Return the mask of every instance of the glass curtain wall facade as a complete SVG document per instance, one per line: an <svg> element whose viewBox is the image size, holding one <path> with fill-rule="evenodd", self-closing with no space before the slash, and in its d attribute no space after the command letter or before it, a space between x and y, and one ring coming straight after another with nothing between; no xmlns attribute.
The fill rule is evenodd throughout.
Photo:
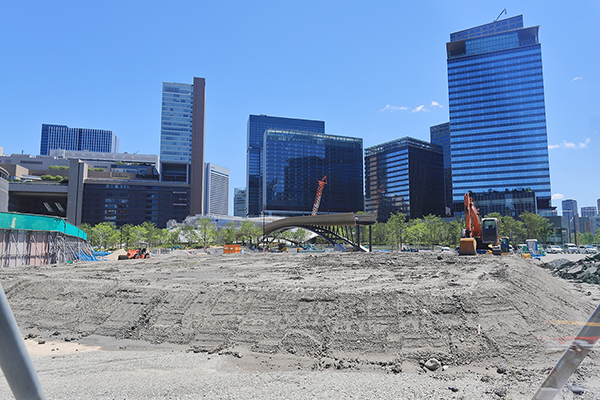
<svg viewBox="0 0 600 400"><path fill-rule="evenodd" d="M192 144L193 85L188 84L163 82L162 95L161 127L160 144L160 153L162 180L167 181L188 182L188 165L191 164Z"/></svg>
<svg viewBox="0 0 600 400"><path fill-rule="evenodd" d="M113 223L118 227L126 224L139 225L147 221L153 223L159 228L166 228L168 220L183 221L189 214L190 189L189 185L176 183L166 183L154 182L150 183L138 182L118 183L106 181L108 182L85 183L83 194L82 221L93 225L103 222Z"/></svg>
<svg viewBox="0 0 600 400"><path fill-rule="evenodd" d="M362 139L308 132L278 129L266 129L264 136L263 189L265 214L286 216L311 214L314 203L319 180L327 176L327 183L324 187L318 213L356 212L363 210L362 171L362 162L363 144Z"/></svg>
<svg viewBox="0 0 600 400"><path fill-rule="evenodd" d="M537 194L537 209L551 209L550 201L551 195L541 50L538 35L539 26L523 28L523 17L520 15L451 34L451 41L447 43L451 159L452 163L452 187L455 210L462 210L464 194L469 191L475 192L529 189Z"/></svg>
<svg viewBox="0 0 600 400"><path fill-rule="evenodd" d="M472 197L481 217L491 213L499 213L504 216L510 216L514 218L518 217L525 212L536 213L536 194L532 191L524 189L518 190L499 192L491 192L473 193Z"/></svg>
<svg viewBox="0 0 600 400"><path fill-rule="evenodd" d="M50 150L86 151L108 153L119 153L119 139L112 131L106 130L82 128L70 128L65 125L60 125L42 124L41 136L40 155L49 155Z"/></svg>
<svg viewBox="0 0 600 400"><path fill-rule="evenodd" d="M576 200L570 199L566 199L562 201L562 216L566 218L569 222L571 232L575 231L579 223L578 204Z"/></svg>
<svg viewBox="0 0 600 400"><path fill-rule="evenodd" d="M450 124L448 122L430 127L430 143L442 146L443 152L444 174L444 183L445 211L446 215L451 215L453 207L452 188L452 171L451 164L450 141Z"/></svg>
<svg viewBox="0 0 600 400"><path fill-rule="evenodd" d="M365 149L365 197L366 211L377 213L378 221L384 222L388 220L391 214L400 212L406 214L411 218L418 218L431 214L441 216L445 215L444 204L444 183L443 150L442 146L433 144L409 137L405 137Z"/></svg>
<svg viewBox="0 0 600 400"><path fill-rule="evenodd" d="M234 216L239 217L245 217L247 213L246 208L246 188L234 188Z"/></svg>
<svg viewBox="0 0 600 400"><path fill-rule="evenodd" d="M267 129L282 129L321 133L325 133L325 122L323 121L300 119L277 117L262 115L250 115L247 128L248 137L247 146L247 154L246 209L249 216L259 216L262 211L263 200L262 196L263 182L262 176L263 172L263 158L264 134Z"/></svg>

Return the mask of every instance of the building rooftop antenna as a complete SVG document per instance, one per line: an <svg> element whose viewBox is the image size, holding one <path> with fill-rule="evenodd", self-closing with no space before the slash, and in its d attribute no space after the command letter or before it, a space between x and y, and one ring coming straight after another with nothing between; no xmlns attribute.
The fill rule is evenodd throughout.
<svg viewBox="0 0 600 400"><path fill-rule="evenodd" d="M507 15L507 12L506 7L498 16L494 21L495 23L500 17L501 15L502 17L502 13L503 14Z"/></svg>

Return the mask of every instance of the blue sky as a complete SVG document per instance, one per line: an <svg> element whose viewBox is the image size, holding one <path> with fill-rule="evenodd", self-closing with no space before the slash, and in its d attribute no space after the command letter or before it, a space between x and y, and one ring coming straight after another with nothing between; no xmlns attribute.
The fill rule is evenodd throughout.
<svg viewBox="0 0 600 400"><path fill-rule="evenodd" d="M600 32L596 27L600 18L600 1L590 0L571 4L555 1L458 1L454 2L346 1L232 1L212 2L190 1L151 2L110 0L101 2L57 1L4 2L0 9L0 86L0 144L6 154L17 153L39 154L42 123L111 130L120 138L121 152L159 154L161 94L162 82L192 83L194 75L206 78L206 160L231 169L230 189L245 186L245 157L247 115L254 114L325 120L327 134L362 137L365 147L406 136L429 140L429 126L448 121L448 98L445 46L451 32L491 22L506 8L509 17L523 13L525 26L539 25L542 48L552 191L560 212L560 198L576 198L580 207L595 205L600 196L598 180L600 149Z"/></svg>

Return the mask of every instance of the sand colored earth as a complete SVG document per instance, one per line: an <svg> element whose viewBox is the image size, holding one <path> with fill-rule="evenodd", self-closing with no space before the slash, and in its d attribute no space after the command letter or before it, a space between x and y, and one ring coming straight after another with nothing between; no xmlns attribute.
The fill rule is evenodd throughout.
<svg viewBox="0 0 600 400"><path fill-rule="evenodd" d="M310 398L310 388L299 389L298 382L308 376L313 386L321 379L373 382L391 376L380 388L398 391L396 379L404 379L400 387L420 387L397 398L431 398L427 388L440 388L436 398L530 398L580 328L572 323L586 321L600 300L599 286L563 280L552 275L542 262L510 256L461 256L445 253L345 253L212 255L180 253L143 260L128 260L0 269L0 279L35 364L54 373L59 363L88 362L99 357L136 358L127 371L145 376L138 369L154 357L165 357L177 365L195 357L196 377L212 370L216 374L211 382L232 379L238 383L246 379L286 374L281 395L253 382L258 398ZM600 388L600 357L594 351L569 385L586 388L581 396L566 387L562 397L594 398ZM183 392L170 392L176 398L248 398L249 394L241 389L232 393L230 382L206 395L204 380L189 397ZM440 367L432 372L422 366L431 358L439 361ZM152 398L151 394L136 394L134 387L125 398ZM48 384L60 398L74 398L54 388L54 380ZM366 398L358 389L348 394L347 398ZM166 386L181 378L165 375ZM329 386L323 387L318 397L327 398ZM176 368L165 364L164 371ZM72 363L60 368L75 368ZM70 384L78 388L77 379Z"/></svg>

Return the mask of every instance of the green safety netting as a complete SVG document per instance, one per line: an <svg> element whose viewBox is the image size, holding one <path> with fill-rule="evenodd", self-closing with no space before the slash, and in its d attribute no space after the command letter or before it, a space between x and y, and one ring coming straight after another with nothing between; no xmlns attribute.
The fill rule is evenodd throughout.
<svg viewBox="0 0 600 400"><path fill-rule="evenodd" d="M75 226L58 217L24 214L4 212L0 212L0 229L24 230L31 231L49 231L60 232L66 235L75 237L87 240L87 234L83 231Z"/></svg>

